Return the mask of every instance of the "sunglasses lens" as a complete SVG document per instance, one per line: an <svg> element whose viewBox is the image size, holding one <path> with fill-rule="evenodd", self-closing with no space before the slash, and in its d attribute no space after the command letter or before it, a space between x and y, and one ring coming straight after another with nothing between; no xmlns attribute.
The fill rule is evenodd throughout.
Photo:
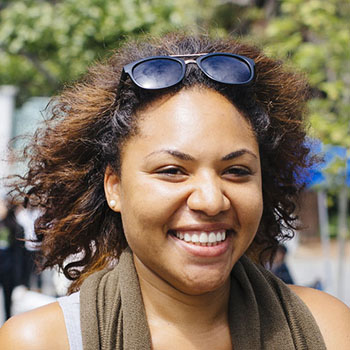
<svg viewBox="0 0 350 350"><path fill-rule="evenodd" d="M145 89L159 89L168 87L172 86L176 84L182 79L183 73L183 69L182 65L178 62L172 59L162 58L155 58L140 63L133 68L132 74L133 78L137 84L141 87Z"/></svg>
<svg viewBox="0 0 350 350"><path fill-rule="evenodd" d="M217 81L228 84L241 84L248 83L252 79L253 73L251 69L248 64L244 61L238 58L226 55L219 54L221 55L213 55L205 57L201 60L201 67L210 78Z"/></svg>

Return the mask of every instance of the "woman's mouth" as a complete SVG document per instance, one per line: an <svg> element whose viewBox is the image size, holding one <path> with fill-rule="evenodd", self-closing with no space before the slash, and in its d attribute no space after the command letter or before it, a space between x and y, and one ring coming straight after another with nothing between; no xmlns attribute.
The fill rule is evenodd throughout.
<svg viewBox="0 0 350 350"><path fill-rule="evenodd" d="M204 258L213 258L218 257L228 251L235 231L222 228L215 229L213 228L209 230L191 229L173 230L168 231L168 234L174 239L176 246L193 256Z"/></svg>
<svg viewBox="0 0 350 350"><path fill-rule="evenodd" d="M209 232L207 231L170 231L170 235L171 234L180 240L190 244L200 245L206 247L214 246L226 240L228 234L229 234L228 230L220 230L213 230Z"/></svg>

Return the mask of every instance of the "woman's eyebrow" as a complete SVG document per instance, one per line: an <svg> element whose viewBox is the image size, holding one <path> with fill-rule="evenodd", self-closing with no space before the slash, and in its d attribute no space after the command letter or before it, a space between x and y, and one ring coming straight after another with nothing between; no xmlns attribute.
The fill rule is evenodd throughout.
<svg viewBox="0 0 350 350"><path fill-rule="evenodd" d="M160 149L162 150L155 151L147 155L146 158L147 158L156 154L163 153L169 154L170 155L176 158L187 161L195 161L196 159L192 156L186 153L180 151L169 149ZM230 153L226 155L220 160L225 161L226 161L234 159L246 154L249 154L255 158L258 159L258 158L255 153L247 149L241 149Z"/></svg>
<svg viewBox="0 0 350 350"><path fill-rule="evenodd" d="M231 159L237 158L243 155L248 154L252 156L257 159L258 159L257 155L253 152L247 149L241 149L236 151L235 151L228 154L224 156L221 160L224 161L233 160Z"/></svg>
<svg viewBox="0 0 350 350"><path fill-rule="evenodd" d="M169 154L170 155L176 158L187 161L194 161L195 159L194 157L186 153L175 150L169 149L160 149L162 150L155 151L147 155L146 158L147 158L156 154L163 153Z"/></svg>

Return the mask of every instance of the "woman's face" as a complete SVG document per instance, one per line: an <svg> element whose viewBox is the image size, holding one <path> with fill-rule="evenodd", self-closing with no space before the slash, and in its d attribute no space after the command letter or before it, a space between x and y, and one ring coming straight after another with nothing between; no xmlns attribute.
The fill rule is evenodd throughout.
<svg viewBox="0 0 350 350"><path fill-rule="evenodd" d="M196 295L215 290L226 282L233 266L252 242L260 221L263 207L262 199L260 159L258 145L250 126L235 106L219 93L206 89L192 88L158 100L139 113L139 133L127 141L122 151L121 177L106 172L105 188L108 201L115 200L116 204L113 209L121 212L125 236L134 254L137 271L142 266L177 289L188 294Z"/></svg>

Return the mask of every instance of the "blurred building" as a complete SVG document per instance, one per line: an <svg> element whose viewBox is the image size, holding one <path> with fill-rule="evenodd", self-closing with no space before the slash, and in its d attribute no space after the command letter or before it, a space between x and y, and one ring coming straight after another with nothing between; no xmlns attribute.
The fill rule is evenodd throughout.
<svg viewBox="0 0 350 350"><path fill-rule="evenodd" d="M49 99L48 97L31 97L28 101L18 108L15 108L16 87L11 86L0 86L0 121L1 125L0 130L0 179L12 173L22 173L25 169L25 164L14 164L12 161L13 158L8 146L11 139L20 135L32 135L38 126L44 119L43 112L48 103ZM14 140L11 146L18 150L25 145L26 139L21 137ZM3 183L0 183L0 196L4 196L6 192Z"/></svg>
<svg viewBox="0 0 350 350"><path fill-rule="evenodd" d="M8 155L8 143L11 138L12 134L13 124L13 115L15 104L15 97L17 90L14 86L0 86L0 144L0 179L8 175L8 166L6 162ZM0 181L0 196L4 196L4 189L2 184Z"/></svg>

